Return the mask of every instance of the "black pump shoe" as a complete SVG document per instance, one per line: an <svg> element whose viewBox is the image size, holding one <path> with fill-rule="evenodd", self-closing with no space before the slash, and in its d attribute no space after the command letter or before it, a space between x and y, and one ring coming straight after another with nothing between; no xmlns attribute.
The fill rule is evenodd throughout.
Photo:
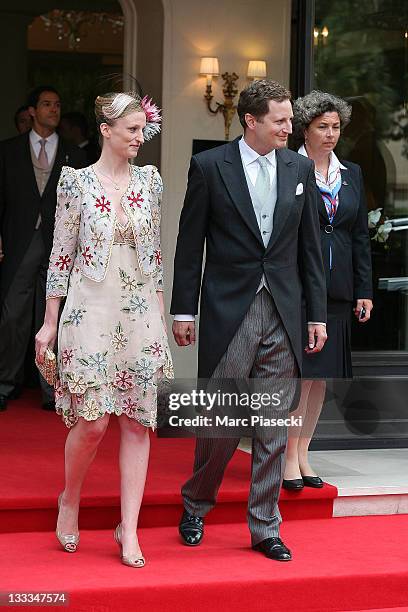
<svg viewBox="0 0 408 612"><path fill-rule="evenodd" d="M283 479L282 484L282 488L289 491L299 491L303 489L304 487L304 482L302 478L298 479Z"/></svg>
<svg viewBox="0 0 408 612"><path fill-rule="evenodd" d="M316 476L303 476L302 478L304 486L306 486L314 488L323 488L324 484L323 480L320 477Z"/></svg>

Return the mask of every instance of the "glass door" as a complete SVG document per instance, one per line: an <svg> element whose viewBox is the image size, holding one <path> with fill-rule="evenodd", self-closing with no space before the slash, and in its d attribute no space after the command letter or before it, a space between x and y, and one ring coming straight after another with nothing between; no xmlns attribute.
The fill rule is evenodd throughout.
<svg viewBox="0 0 408 612"><path fill-rule="evenodd" d="M354 325L352 338L354 351L408 351L408 86L408 2L404 0L351 0L334 3L323 0L315 0L315 23L313 33L313 88L334 93L348 100L353 106L352 120L345 130L337 151L338 157L360 164L363 173L369 213L374 279L374 308L372 321L367 325Z"/></svg>

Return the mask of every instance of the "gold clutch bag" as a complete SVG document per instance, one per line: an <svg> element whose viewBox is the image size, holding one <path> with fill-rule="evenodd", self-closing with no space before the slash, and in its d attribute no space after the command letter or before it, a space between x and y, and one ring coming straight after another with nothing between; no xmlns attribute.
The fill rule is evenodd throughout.
<svg viewBox="0 0 408 612"><path fill-rule="evenodd" d="M53 386L56 382L57 378L57 364L56 357L53 351L49 348L47 348L44 355L44 359L43 363L39 363L36 358L35 363L41 374L47 382L49 384Z"/></svg>

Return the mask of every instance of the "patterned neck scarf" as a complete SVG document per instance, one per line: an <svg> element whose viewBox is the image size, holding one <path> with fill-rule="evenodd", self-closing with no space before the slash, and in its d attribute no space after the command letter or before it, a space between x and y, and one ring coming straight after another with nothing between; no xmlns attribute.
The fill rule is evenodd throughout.
<svg viewBox="0 0 408 612"><path fill-rule="evenodd" d="M332 223L338 208L338 196L342 183L340 167L338 167L331 173L329 168L327 183L319 172L316 171L316 183L322 196L330 223Z"/></svg>
<svg viewBox="0 0 408 612"><path fill-rule="evenodd" d="M348 170L345 166L341 164L333 150L330 155L330 161L328 173L327 183L324 176L315 168L315 173L316 183L324 201L330 225L332 224L338 208L339 199L338 194L342 185L341 169ZM331 242L329 240L329 266L331 271L333 267L333 254ZM299 148L298 153L307 157L308 157L306 149L304 145Z"/></svg>

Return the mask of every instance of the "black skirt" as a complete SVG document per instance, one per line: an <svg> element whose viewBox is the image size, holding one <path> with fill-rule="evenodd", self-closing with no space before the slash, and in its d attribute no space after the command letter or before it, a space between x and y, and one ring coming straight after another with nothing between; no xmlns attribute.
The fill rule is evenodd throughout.
<svg viewBox="0 0 408 612"><path fill-rule="evenodd" d="M328 300L327 307L327 332L328 338L321 352L309 355L304 352L302 366L302 377L306 379L347 378L352 378L351 339L351 325L352 303L350 302ZM306 315L305 309L303 309L303 322L304 338L303 347L307 346L308 342Z"/></svg>

